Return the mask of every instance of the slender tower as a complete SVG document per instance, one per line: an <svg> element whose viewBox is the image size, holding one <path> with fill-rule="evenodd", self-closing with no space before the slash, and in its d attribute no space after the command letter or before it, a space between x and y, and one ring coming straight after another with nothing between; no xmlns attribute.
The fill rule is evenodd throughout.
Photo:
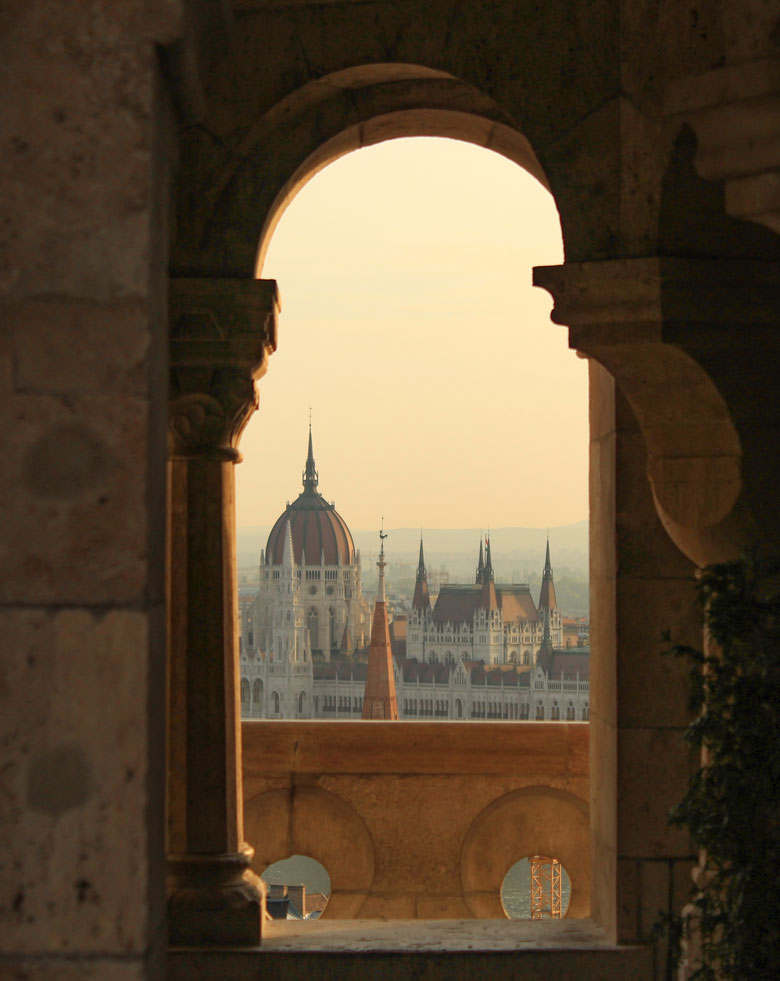
<svg viewBox="0 0 780 981"><path fill-rule="evenodd" d="M550 556L550 551L549 534L547 539L545 563L538 606L540 610L545 609L551 612L557 609L557 603Z"/></svg>
<svg viewBox="0 0 780 981"><path fill-rule="evenodd" d="M388 536L380 531L381 548L379 560L377 564L379 571L377 595L374 611L363 704L362 719L367 720L398 720L398 710L386 602L384 574L385 565L384 552L384 539Z"/></svg>
<svg viewBox="0 0 780 981"><path fill-rule="evenodd" d="M427 579L427 573L425 565L423 547L423 540L421 534L418 565L416 575L415 589L412 604L413 610L418 611L422 617L430 611L430 602L429 589Z"/></svg>

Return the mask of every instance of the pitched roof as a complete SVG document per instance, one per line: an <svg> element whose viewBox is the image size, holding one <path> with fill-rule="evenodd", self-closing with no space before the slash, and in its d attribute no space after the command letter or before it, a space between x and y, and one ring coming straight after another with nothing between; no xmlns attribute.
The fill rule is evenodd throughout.
<svg viewBox="0 0 780 981"><path fill-rule="evenodd" d="M499 606L502 611L505 622L513 622L523 620L534 622L539 621L539 614L530 592L530 588L526 585L516 584L509 585L505 584L498 584L496 588Z"/></svg>
<svg viewBox="0 0 780 981"><path fill-rule="evenodd" d="M454 622L472 621L475 612L481 605L482 585L442 584L433 612L434 622Z"/></svg>

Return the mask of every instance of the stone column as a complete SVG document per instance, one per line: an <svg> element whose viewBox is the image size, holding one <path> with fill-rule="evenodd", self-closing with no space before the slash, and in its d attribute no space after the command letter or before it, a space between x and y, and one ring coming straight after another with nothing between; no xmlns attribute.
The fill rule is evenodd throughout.
<svg viewBox="0 0 780 981"><path fill-rule="evenodd" d="M693 761L680 739L688 723L686 665L663 655L665 629L679 643L701 644L701 628L694 588L695 565L728 551L739 507L741 447L728 406L704 367L689 352L684 333L718 335L718 319L735 313L736 295L720 293L707 303L696 283L707 281L706 270L691 262L664 267L663 260L651 258L574 264L535 270L535 281L555 295L554 321L569 324L571 345L590 356L591 473L590 478L592 654L590 714L591 779L592 913L616 942L645 942L660 910L671 908L679 912L687 897L694 857L686 834L668 826L666 813L684 794Z"/></svg>
<svg viewBox="0 0 780 981"><path fill-rule="evenodd" d="M253 850L243 842L240 727L237 638L238 632L235 562L234 467L241 459L237 446L242 431L257 404L255 381L266 371L268 355L276 348L277 289L274 281L210 279L173 279L171 284L169 534L168 911L171 945L252 945L260 942L264 887L249 868Z"/></svg>

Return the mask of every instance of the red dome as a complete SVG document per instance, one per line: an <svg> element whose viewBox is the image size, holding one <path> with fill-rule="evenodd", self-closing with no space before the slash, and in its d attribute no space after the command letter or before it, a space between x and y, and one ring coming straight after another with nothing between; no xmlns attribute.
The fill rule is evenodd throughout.
<svg viewBox="0 0 780 981"><path fill-rule="evenodd" d="M317 565L352 565L355 561L355 549L353 539L346 523L333 506L327 503L318 492L304 491L279 517L270 532L266 547L265 560L266 565L281 565L283 561L286 520L290 521L294 556L296 564Z"/></svg>
<svg viewBox="0 0 780 981"><path fill-rule="evenodd" d="M353 539L344 519L337 512L317 491L318 475L315 467L310 428L308 454L303 477L304 490L276 521L269 535L265 553L265 565L281 565L283 561L286 520L290 521L295 564L305 564L309 566L328 565L352 565L355 561L355 551Z"/></svg>

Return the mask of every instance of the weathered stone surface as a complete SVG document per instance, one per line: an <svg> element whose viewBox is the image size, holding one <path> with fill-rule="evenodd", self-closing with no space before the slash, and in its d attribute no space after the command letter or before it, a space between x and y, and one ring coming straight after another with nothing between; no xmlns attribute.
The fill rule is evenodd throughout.
<svg viewBox="0 0 780 981"><path fill-rule="evenodd" d="M6 709L0 716L0 738L4 759L0 855L0 928L5 952L35 953L43 942L49 951L143 952L146 946L147 840L141 828L149 802L144 748L145 668L143 656L150 630L147 616L141 612L33 611L0 611L0 631L9 650L25 654L5 659L1 696ZM104 856L110 846L111 862Z"/></svg>
<svg viewBox="0 0 780 981"><path fill-rule="evenodd" d="M321 862L331 875L332 896L324 915L328 918L446 918L459 911L461 916L503 917L499 894L504 875L517 860L550 848L565 863L573 882L572 916L587 915L590 877L587 840L588 727L580 723L477 723L269 722L243 722L246 836L256 848L255 870L259 873L269 864L292 854L307 854ZM416 817L410 819L408 808L413 799Z"/></svg>

